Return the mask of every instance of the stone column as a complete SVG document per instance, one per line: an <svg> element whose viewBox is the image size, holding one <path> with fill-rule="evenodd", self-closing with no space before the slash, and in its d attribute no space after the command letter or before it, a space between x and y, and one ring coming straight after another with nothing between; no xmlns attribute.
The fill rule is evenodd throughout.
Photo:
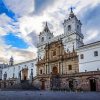
<svg viewBox="0 0 100 100"><path fill-rule="evenodd" d="M50 74L50 69L48 64L48 74Z"/></svg>
<svg viewBox="0 0 100 100"><path fill-rule="evenodd" d="M63 61L62 63L62 75L63 73Z"/></svg>

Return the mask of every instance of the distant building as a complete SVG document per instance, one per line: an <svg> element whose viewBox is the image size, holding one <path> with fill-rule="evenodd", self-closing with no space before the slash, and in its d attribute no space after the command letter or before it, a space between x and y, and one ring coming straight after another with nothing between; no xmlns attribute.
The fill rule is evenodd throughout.
<svg viewBox="0 0 100 100"><path fill-rule="evenodd" d="M12 65L14 64L12 64L5 68L3 68L2 73L2 80L6 79L7 80L16 78L17 80L19 78L19 73L21 75L20 78L23 80L30 80L31 74L34 75L31 77L35 77L36 75L36 70L35 72L36 68L35 63L36 63L36 59L32 60L20 63L16 64ZM5 79L4 75L7 74Z"/></svg>

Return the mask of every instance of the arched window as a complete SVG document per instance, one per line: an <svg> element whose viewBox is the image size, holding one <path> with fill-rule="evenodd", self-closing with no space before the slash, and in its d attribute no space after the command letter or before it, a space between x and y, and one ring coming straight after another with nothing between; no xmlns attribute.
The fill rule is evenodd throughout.
<svg viewBox="0 0 100 100"><path fill-rule="evenodd" d="M71 70L72 70L72 65L68 65L68 69Z"/></svg>
<svg viewBox="0 0 100 100"><path fill-rule="evenodd" d="M68 31L71 31L71 25L68 25Z"/></svg>
<svg viewBox="0 0 100 100"><path fill-rule="evenodd" d="M42 43L44 41L44 37L42 37L41 40Z"/></svg>
<svg viewBox="0 0 100 100"><path fill-rule="evenodd" d="M40 74L42 74L42 68L40 71Z"/></svg>
<svg viewBox="0 0 100 100"><path fill-rule="evenodd" d="M7 78L7 73L5 71L4 76L4 80L8 79Z"/></svg>
<svg viewBox="0 0 100 100"><path fill-rule="evenodd" d="M81 54L80 57L80 59L84 59L84 54Z"/></svg>
<svg viewBox="0 0 100 100"><path fill-rule="evenodd" d="M98 56L98 51L94 51L94 56Z"/></svg>

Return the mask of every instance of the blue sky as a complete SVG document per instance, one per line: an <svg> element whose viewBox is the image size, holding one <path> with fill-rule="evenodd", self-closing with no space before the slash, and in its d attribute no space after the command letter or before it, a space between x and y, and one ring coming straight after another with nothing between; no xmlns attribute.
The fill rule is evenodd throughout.
<svg viewBox="0 0 100 100"><path fill-rule="evenodd" d="M28 48L28 44L22 39L17 36L15 35L17 34L13 34L8 32L7 35L5 35L3 36L4 40L7 45L12 45L10 46L15 47L23 49ZM0 3L0 14L3 14L4 13L9 17L15 22L17 21L17 16L16 18L17 15L12 11L10 10L12 9L8 9L3 1L4 0L1 0ZM11 24L10 22L9 24Z"/></svg>
<svg viewBox="0 0 100 100"><path fill-rule="evenodd" d="M13 12L5 6L4 0L0 0L0 14L1 14L5 13L6 15L14 20L16 20L15 16L16 16L14 12Z"/></svg>
<svg viewBox="0 0 100 100"><path fill-rule="evenodd" d="M0 49L0 55L0 62L7 62L10 57L10 56L14 56L16 62L19 62L32 59L36 57L36 51L37 53L36 44L38 40L38 36L39 34L42 30L45 22L47 21L49 25L50 29L54 34L55 36L60 34L63 33L63 26L62 24L65 18L67 18L67 17L69 13L69 9L71 6L75 7L74 12L78 18L79 19L80 19L83 25L82 28L82 33L83 33L85 37L84 42L87 43L98 41L100 40L100 36L99 38L100 32L100 9L100 0L55 0L0 0L0 44L1 42ZM5 52L6 50L6 54ZM19 60L18 58L19 56Z"/></svg>
<svg viewBox="0 0 100 100"><path fill-rule="evenodd" d="M7 35L3 36L4 40L7 45L11 45L12 47L16 47L21 49L25 48L24 49L28 48L28 44L20 38L19 37L14 35L15 34L9 33Z"/></svg>

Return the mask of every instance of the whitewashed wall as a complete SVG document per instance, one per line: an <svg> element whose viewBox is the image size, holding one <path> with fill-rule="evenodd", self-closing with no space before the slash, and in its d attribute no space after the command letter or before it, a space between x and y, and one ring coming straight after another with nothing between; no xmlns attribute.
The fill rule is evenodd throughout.
<svg viewBox="0 0 100 100"><path fill-rule="evenodd" d="M20 71L24 68L28 68L28 80L30 77L31 69L33 69L33 77L37 76L36 75L36 64L37 60L35 59L30 61L19 63L20 64L16 64L13 66L8 67L3 69L2 72L2 79L4 79L4 75L6 71L7 75L7 79L12 78L13 77L13 73L15 78L18 78L19 72Z"/></svg>
<svg viewBox="0 0 100 100"><path fill-rule="evenodd" d="M100 70L100 42L95 43L91 44L90 44L86 46L84 46L77 50L77 52L79 56L79 70L80 72L84 72L85 70L90 71L95 71L99 68ZM94 51L98 51L98 56L94 56ZM80 55L83 54L84 55L84 59L80 59Z"/></svg>

